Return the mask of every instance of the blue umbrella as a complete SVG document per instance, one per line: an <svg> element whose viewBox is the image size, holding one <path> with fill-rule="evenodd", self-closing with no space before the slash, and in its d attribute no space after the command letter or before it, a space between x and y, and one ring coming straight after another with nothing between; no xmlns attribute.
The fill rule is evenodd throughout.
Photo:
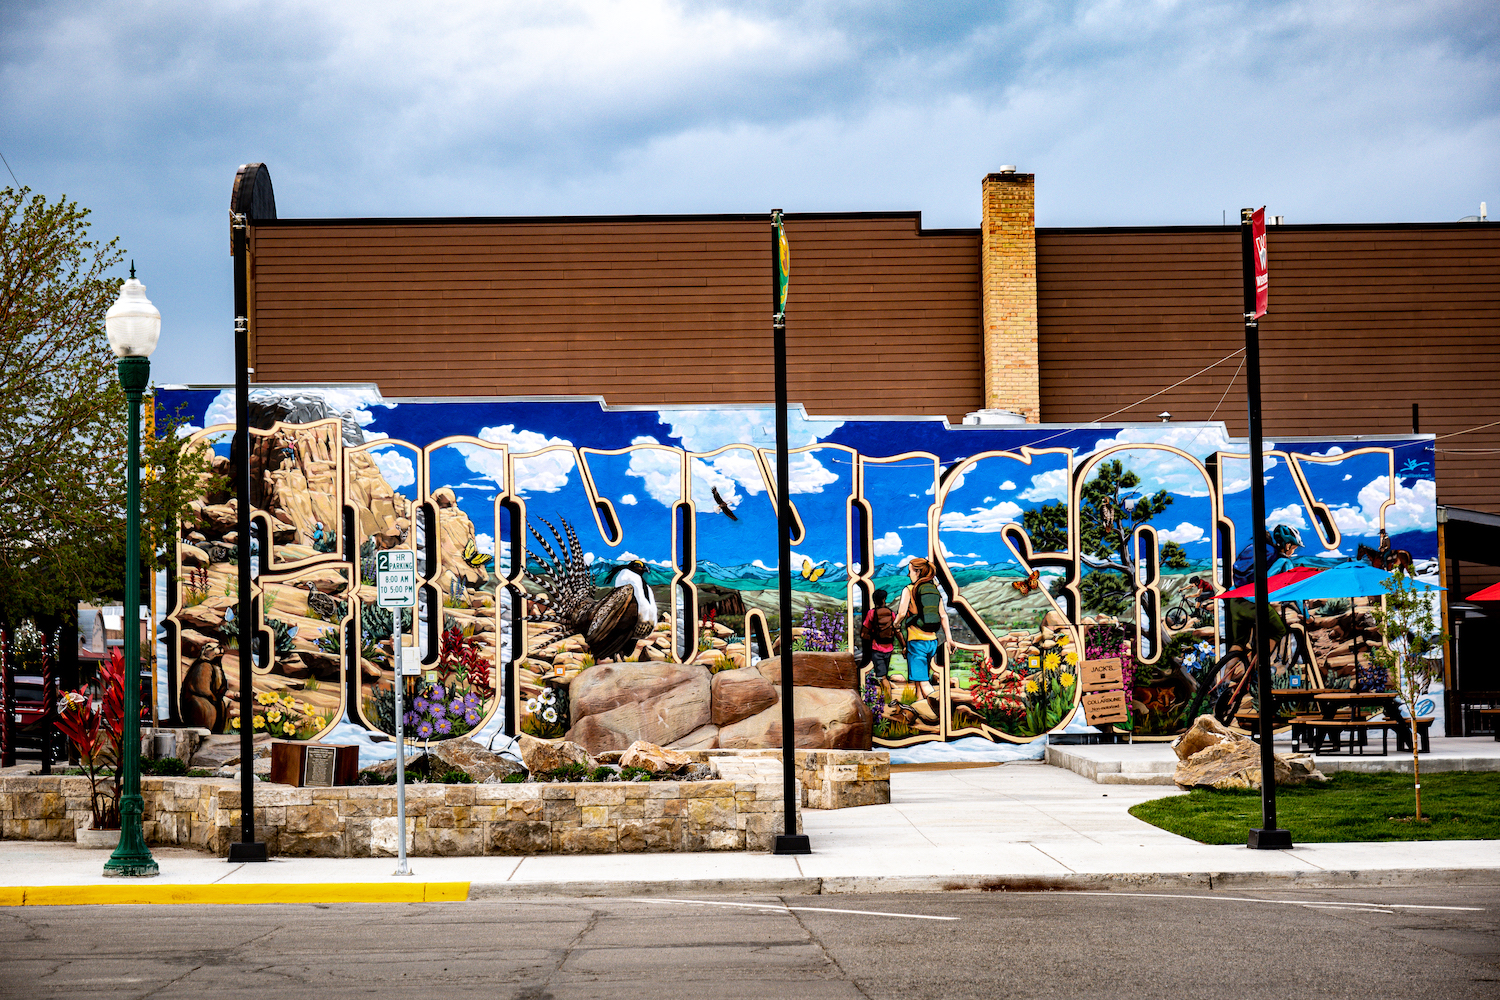
<svg viewBox="0 0 1500 1000"><path fill-rule="evenodd" d="M1359 634L1354 625L1354 611L1352 598L1379 596L1387 593L1386 583L1393 574L1360 561L1349 561L1284 587L1270 595L1269 599L1277 602L1339 599L1350 598L1350 628L1354 638L1352 649L1354 654L1357 680ZM1445 589L1409 577L1404 583L1410 590L1436 591Z"/></svg>
<svg viewBox="0 0 1500 1000"><path fill-rule="evenodd" d="M1378 596L1388 593L1385 584L1393 574L1377 569L1364 562L1350 561L1339 565L1285 587L1270 595L1270 599L1277 602L1340 599L1344 598ZM1435 591L1444 589L1409 577L1405 584L1410 590Z"/></svg>

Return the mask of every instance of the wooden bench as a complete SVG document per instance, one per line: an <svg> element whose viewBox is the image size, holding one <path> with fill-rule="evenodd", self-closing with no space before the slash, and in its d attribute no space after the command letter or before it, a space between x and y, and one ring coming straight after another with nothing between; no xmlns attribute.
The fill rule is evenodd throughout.
<svg viewBox="0 0 1500 1000"><path fill-rule="evenodd" d="M1491 721L1495 741L1500 742L1500 708L1474 709L1476 714L1483 716L1490 716L1494 717Z"/></svg>
<svg viewBox="0 0 1500 1000"><path fill-rule="evenodd" d="M1410 720L1404 719L1370 721L1350 719L1347 715L1330 720L1320 715L1296 716L1292 721L1293 752L1300 752L1302 742L1308 743L1314 754L1339 753L1346 733L1348 752L1352 755L1358 745L1360 755L1365 754L1370 732L1379 728L1382 738L1382 756L1388 755L1388 734L1394 732L1397 738L1397 751L1410 750ZM1416 719L1420 752L1430 753L1429 733L1434 717L1426 716ZM1332 739L1332 750L1323 750L1324 745Z"/></svg>

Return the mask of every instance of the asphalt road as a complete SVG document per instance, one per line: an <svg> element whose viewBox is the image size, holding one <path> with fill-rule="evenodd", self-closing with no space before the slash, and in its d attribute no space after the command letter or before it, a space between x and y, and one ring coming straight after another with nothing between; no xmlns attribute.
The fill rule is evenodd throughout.
<svg viewBox="0 0 1500 1000"><path fill-rule="evenodd" d="M647 998L818 1000L822 998L1113 997L1213 998L1500 997L1500 886L1415 889L1121 893L918 894L685 900L555 900L384 905L24 907L0 909L0 997L158 997L316 1000L364 996L513 998L520 1000Z"/></svg>

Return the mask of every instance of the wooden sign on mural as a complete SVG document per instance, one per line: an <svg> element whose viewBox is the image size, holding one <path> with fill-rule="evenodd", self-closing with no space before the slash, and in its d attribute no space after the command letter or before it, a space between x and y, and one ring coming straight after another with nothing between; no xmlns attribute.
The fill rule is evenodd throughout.
<svg viewBox="0 0 1500 1000"><path fill-rule="evenodd" d="M1083 694L1082 701L1090 725L1117 724L1126 723L1129 719L1129 706L1123 689L1117 691Z"/></svg>
<svg viewBox="0 0 1500 1000"><path fill-rule="evenodd" d="M1099 692L1115 690L1122 690L1124 685L1122 661L1118 658L1083 660L1079 665L1079 675L1082 692Z"/></svg>

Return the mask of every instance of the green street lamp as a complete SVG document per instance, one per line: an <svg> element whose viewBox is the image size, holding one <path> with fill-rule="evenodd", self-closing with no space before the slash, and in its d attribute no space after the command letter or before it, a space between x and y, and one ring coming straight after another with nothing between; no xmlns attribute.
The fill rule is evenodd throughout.
<svg viewBox="0 0 1500 1000"><path fill-rule="evenodd" d="M140 409L143 393L150 380L149 356L155 349L160 330L160 313L145 296L145 286L136 279L132 262L131 273L105 317L106 337L118 361L119 378L127 400L126 576L123 631L125 676L124 680L122 737L120 751L123 789L120 808L121 832L118 846L104 866L105 876L146 877L159 875L159 868L145 843L142 824L143 800L140 787L139 628L140 573L139 558L139 483Z"/></svg>

